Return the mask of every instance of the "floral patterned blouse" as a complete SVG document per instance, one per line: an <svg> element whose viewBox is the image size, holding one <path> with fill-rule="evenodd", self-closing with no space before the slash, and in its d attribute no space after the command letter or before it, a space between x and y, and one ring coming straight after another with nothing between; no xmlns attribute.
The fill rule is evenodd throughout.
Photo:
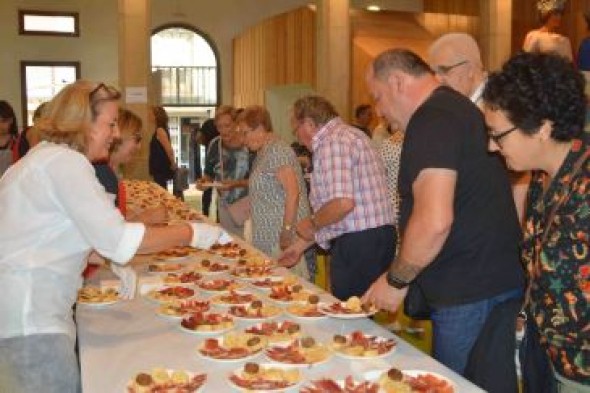
<svg viewBox="0 0 590 393"><path fill-rule="evenodd" d="M538 171L533 174L528 196L526 228L523 246L523 258L532 284L530 302L528 306L529 315L533 316L541 333L541 340L549 355L556 372L568 379L590 385L590 313L588 308L590 297L590 161L587 155L579 171L572 177L572 169L576 162L589 148L590 135L586 134L582 140L575 140L569 153L544 195L543 188L544 173ZM557 202L567 191L567 197L557 210L553 220L547 225L548 216ZM546 240L542 242L544 231L547 231Z"/></svg>

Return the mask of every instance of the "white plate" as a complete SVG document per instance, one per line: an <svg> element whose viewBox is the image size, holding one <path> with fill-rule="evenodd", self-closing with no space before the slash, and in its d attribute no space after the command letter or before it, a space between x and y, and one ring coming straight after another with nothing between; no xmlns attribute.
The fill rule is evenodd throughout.
<svg viewBox="0 0 590 393"><path fill-rule="evenodd" d="M188 333L196 335L209 336L225 333L231 330L235 327L235 322L232 322L232 325L222 329L216 330L195 330L187 328L185 328L180 322L179 325L180 329L185 332Z"/></svg>
<svg viewBox="0 0 590 393"><path fill-rule="evenodd" d="M250 286L258 290L263 291L267 293L271 293L271 287L266 287L253 284L257 281L263 281L267 279L271 280L270 281L279 285L284 281L284 278L280 276L272 276L270 277L247 280Z"/></svg>
<svg viewBox="0 0 590 393"><path fill-rule="evenodd" d="M129 381L128 382L127 387L125 391L125 393L133 393L137 392L134 387L134 381L133 379ZM183 371L188 375L189 379L189 380L193 378L198 375L202 374L204 373L198 373L181 370ZM197 389L192 391L193 393L197 393L201 392L203 387L206 382L206 378L205 380ZM173 372L178 370L168 369L164 369L169 375L170 377ZM148 374L152 373L146 372L144 373ZM137 375L132 378L134 378L138 375L136 374Z"/></svg>
<svg viewBox="0 0 590 393"><path fill-rule="evenodd" d="M449 378L445 377L440 374L434 372L423 370L413 369L408 370L400 370L403 374L414 378L418 376L418 375L429 374L448 383L452 388L454 393L457 391L457 387ZM365 379L369 381L373 381L377 382L383 373L387 373L389 369L382 369L380 370L374 370L368 371L362 374Z"/></svg>
<svg viewBox="0 0 590 393"><path fill-rule="evenodd" d="M310 322L325 319L327 318L327 315L305 316L297 314L294 313L290 311L289 306L286 309L286 313L290 316L297 319L301 321L308 321Z"/></svg>
<svg viewBox="0 0 590 393"><path fill-rule="evenodd" d="M169 273L178 273L182 270L183 266L181 264L175 263L168 263L172 260L167 260L169 262L157 261L159 262L154 262L147 264L147 271L149 274L162 275L166 275ZM172 267L175 269L165 270L153 270L155 271L150 270L150 265L153 265L165 267Z"/></svg>
<svg viewBox="0 0 590 393"><path fill-rule="evenodd" d="M230 386L240 391L257 392L282 392L286 390L293 389L301 385L304 375L299 371L299 367L284 364L270 363L259 363L260 368L270 369L268 368L287 370L293 370L298 373L299 378L297 382L288 385L283 387L271 389L263 389L251 388L243 387L238 385L230 379L234 375L239 377L241 372L243 372L244 366L237 369L228 375L227 380Z"/></svg>
<svg viewBox="0 0 590 393"><path fill-rule="evenodd" d="M156 314L159 316L170 319L177 320L182 319L186 316L184 315L189 315L195 311L190 311L185 314L179 315L163 313L161 310L164 305L165 304L161 304L156 310ZM201 312L209 312L211 306L209 303L209 309ZM198 300L196 299L190 299L188 301ZM184 300L178 301L182 303L186 300Z"/></svg>
<svg viewBox="0 0 590 393"><path fill-rule="evenodd" d="M319 310L328 316L333 318L340 319L353 319L366 318L371 316L375 314L378 310L376 309L371 311L367 313L361 312L363 313L348 313L350 314L332 312L329 307L329 303L320 303Z"/></svg>
<svg viewBox="0 0 590 393"><path fill-rule="evenodd" d="M237 290L233 292L239 295L250 295L252 299L246 300L238 303L224 302L221 298L226 296L230 296L229 292L225 293L221 293L214 296L209 299L212 305L224 307L239 306L243 306L247 305L256 300L260 300L257 296L249 292Z"/></svg>
<svg viewBox="0 0 590 393"><path fill-rule="evenodd" d="M292 363L282 362L278 360L272 358L268 353L268 351L277 348L284 348L292 344L285 345L277 344L269 347L264 351L267 359L278 364L282 364L291 366L296 367L309 367L321 365L326 363L330 360L332 356L332 352L327 346L323 345L326 351L327 357L317 362L311 363Z"/></svg>
<svg viewBox="0 0 590 393"><path fill-rule="evenodd" d="M290 335L286 333L284 335L285 339L281 340L277 339L271 339L272 336L261 334L256 334L256 335L267 338L271 344L285 343L289 343L298 337L302 329L300 324L296 323L299 327L299 331L295 334ZM256 324L251 326L244 329L244 333L245 332L249 334L254 334L256 333L247 332L248 329L255 328L261 329L264 323L276 323L278 326L286 322L297 323L286 320L281 321L262 321Z"/></svg>
<svg viewBox="0 0 590 393"><path fill-rule="evenodd" d="M231 311L231 307L235 305L230 306L228 313L230 315L236 319L245 321L254 322L261 322L275 318L283 314L283 310L276 306L274 306L266 304L267 307L275 307L278 311L276 314L263 317L254 317L242 316L234 315ZM237 305L240 306L248 306L246 305Z"/></svg>
<svg viewBox="0 0 590 393"><path fill-rule="evenodd" d="M221 294L226 293L230 291L229 289L218 290L208 289L205 288L200 285L197 285L198 289L204 292L211 294ZM229 281L234 281L235 285L233 289L236 290L241 290L244 286L245 285L239 283L232 279L232 280ZM201 281L201 284L208 283L214 281L218 281L218 279L211 279L213 280L205 280ZM219 279L220 280L225 280L223 279Z"/></svg>
<svg viewBox="0 0 590 393"><path fill-rule="evenodd" d="M250 354L244 357L238 358L226 359L216 358L203 354L200 350L200 346L197 350L198 355L205 359L211 360L223 363L233 363L251 360L259 356L264 353L265 347L256 352ZM218 338L219 345L223 346L224 341L224 337L222 336ZM200 345L204 345L205 341Z"/></svg>
<svg viewBox="0 0 590 393"><path fill-rule="evenodd" d="M308 389L313 389L314 387L313 382L315 381L319 381L323 379L326 379L331 380L335 383L341 388L345 388L345 379L332 379L328 377L323 377L325 378L315 378L308 382L303 388L303 389L310 388ZM355 379L353 379L356 387L358 385L365 381L359 381ZM374 384L378 382L375 381L366 381ZM382 391L384 390L380 389L378 391L379 393L384 392ZM322 388L318 388L316 389L320 389Z"/></svg>
<svg viewBox="0 0 590 393"><path fill-rule="evenodd" d="M116 298L118 299L104 302L87 302L77 301L78 305L86 306L89 307L98 308L111 305L118 303L123 299L119 298Z"/></svg>
<svg viewBox="0 0 590 393"><path fill-rule="evenodd" d="M342 352L334 347L333 339L332 337L332 342L330 345L333 351L336 355L346 359L357 360L373 359L377 359L385 357L393 353L397 348L397 343L394 339L394 344L388 351L374 356L362 356L347 354ZM393 339L389 339L385 337L369 335L363 335L368 338L375 337L377 342L385 342ZM351 334L349 334L344 336L350 341Z"/></svg>
<svg viewBox="0 0 590 393"><path fill-rule="evenodd" d="M186 286L180 285L174 285L172 286L165 286L156 288L147 292L143 295L145 299L153 303L157 303L157 304L178 300L182 301L191 299L196 295L196 291L193 289ZM193 291L192 295L187 297L177 298L176 297L165 299L158 299L149 294L153 293L151 291L158 292L166 288L171 288L173 287L181 287L185 289L188 289Z"/></svg>

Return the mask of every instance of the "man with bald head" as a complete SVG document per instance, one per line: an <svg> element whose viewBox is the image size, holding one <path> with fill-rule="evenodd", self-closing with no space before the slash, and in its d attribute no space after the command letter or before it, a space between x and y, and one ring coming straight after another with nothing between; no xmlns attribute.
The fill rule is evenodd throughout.
<svg viewBox="0 0 590 393"><path fill-rule="evenodd" d="M477 43L473 37L465 33L448 33L437 39L430 47L428 51L429 62L432 69L441 83L450 87L471 99L471 101L479 105L481 98L487 75L483 68L479 47Z"/></svg>
<svg viewBox="0 0 590 393"><path fill-rule="evenodd" d="M450 87L467 97L483 110L481 97L486 83L487 73L483 68L480 51L477 43L473 37L465 33L448 33L438 38L430 47L428 51L429 63L437 78L441 83ZM523 223L524 209L530 176L526 173L509 172L512 185L513 197L520 223Z"/></svg>

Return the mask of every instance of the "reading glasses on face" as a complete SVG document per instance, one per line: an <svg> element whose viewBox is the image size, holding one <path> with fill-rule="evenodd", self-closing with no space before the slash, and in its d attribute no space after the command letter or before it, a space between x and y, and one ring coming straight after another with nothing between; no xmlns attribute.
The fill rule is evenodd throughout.
<svg viewBox="0 0 590 393"><path fill-rule="evenodd" d="M464 60L457 63L450 65L439 65L435 67L435 71L437 74L444 75L449 73L449 72L455 68L465 64L469 61L465 60Z"/></svg>
<svg viewBox="0 0 590 393"><path fill-rule="evenodd" d="M493 140L496 145L500 146L500 140L502 139L514 131L518 128L517 126L513 126L507 130L496 134L491 133L489 129L488 130L488 134L489 138Z"/></svg>

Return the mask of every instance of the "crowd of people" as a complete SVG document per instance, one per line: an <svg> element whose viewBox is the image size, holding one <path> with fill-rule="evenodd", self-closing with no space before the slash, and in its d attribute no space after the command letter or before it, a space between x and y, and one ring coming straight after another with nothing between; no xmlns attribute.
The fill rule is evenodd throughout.
<svg viewBox="0 0 590 393"><path fill-rule="evenodd" d="M76 329L71 310L87 264L110 260L113 271L122 281L122 296L133 297L137 277L128 263L135 254L155 252L175 246L205 247L240 236L301 277L313 280L316 255L305 254L317 246L330 252L330 292L342 301L354 296L395 314L403 303L409 315L421 313L433 322L433 357L490 392L518 391L515 354L520 348L524 392L590 392L590 136L584 131L587 108L584 76L576 69L567 38L554 36L564 2L539 1L543 27L528 34L522 51L508 60L499 71L486 72L476 40L464 33L445 34L430 45L427 60L404 48L389 49L376 56L366 71L366 84L375 105L360 105L355 112L355 126L346 122L327 98L316 95L301 96L292 105L291 122L297 144L294 148L275 134L269 111L262 106L218 107L209 126L204 174L196 183L198 189L218 194L217 212L220 226L187 221L159 227L171 217L164 206L128 210L130 196L119 169L139 151L144 126L138 115L119 107L120 92L104 84L80 80L69 85L43 106L26 138L28 148L19 154L16 118L9 104L0 100L0 206L6 206L0 226L0 315L0 386L15 392L79 392L80 379L74 346ZM165 188L177 167L164 108L152 107L149 171L158 187ZM370 130L374 113L380 117L381 132ZM516 341L522 323L526 345L517 348Z"/></svg>

